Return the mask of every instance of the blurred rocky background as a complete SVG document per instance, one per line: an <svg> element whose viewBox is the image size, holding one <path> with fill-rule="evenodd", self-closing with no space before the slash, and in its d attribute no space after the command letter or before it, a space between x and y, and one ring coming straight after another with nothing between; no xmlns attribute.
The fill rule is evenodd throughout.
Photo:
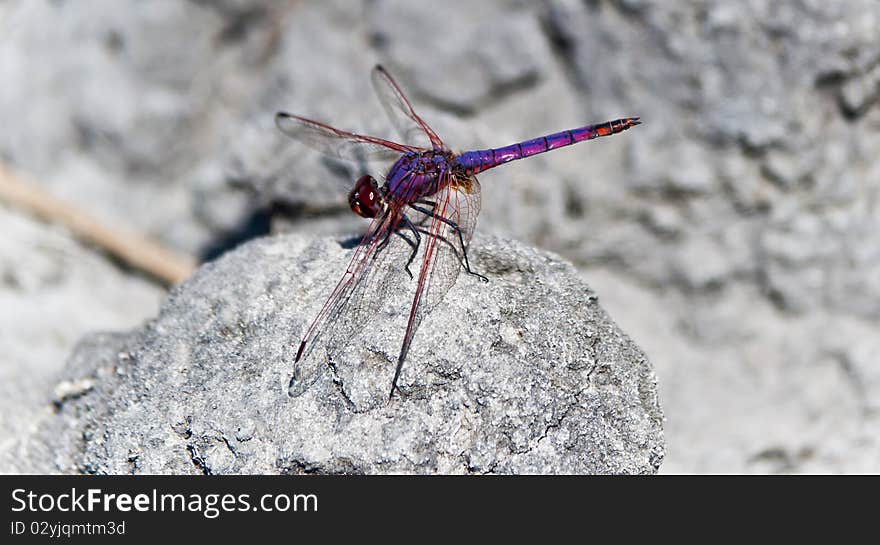
<svg viewBox="0 0 880 545"><path fill-rule="evenodd" d="M369 85L369 69L380 61L396 76L422 115L454 149L498 146L591 122L638 114L645 124L626 133L506 165L481 176L484 198L478 231L508 236L561 254L575 263L613 318L647 353L658 373L668 452L662 472L876 472L880 467L880 199L880 5L872 0L837 2L792 1L498 0L484 2L180 0L5 0L0 12L0 161L111 225L125 226L206 261L270 229L336 234L353 232L363 224L349 212L341 189L362 173L363 166L330 161L278 134L271 117L280 108L356 131L394 138ZM15 469L16 442L49 411L42 402L78 338L92 330L124 330L155 314L163 295L161 286L14 208L0 204L0 470Z"/></svg>

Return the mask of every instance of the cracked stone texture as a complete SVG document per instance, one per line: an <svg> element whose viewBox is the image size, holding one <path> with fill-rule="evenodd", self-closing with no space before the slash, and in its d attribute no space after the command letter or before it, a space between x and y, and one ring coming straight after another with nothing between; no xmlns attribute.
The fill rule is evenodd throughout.
<svg viewBox="0 0 880 545"><path fill-rule="evenodd" d="M95 1L88 10L78 3L22 0L0 4L0 81L17 83L0 86L0 124L0 157L38 176L60 194L192 252L210 254L255 231L266 230L266 210L281 210L272 220L277 229L329 234L349 233L361 224L349 212L339 186L346 187L368 166L328 161L277 134L270 114L282 108L365 133L394 137L369 87L368 69L378 61L388 66L411 96L419 112L455 150L500 145L592 121L639 114L645 123L633 131L514 163L481 175L484 199L477 232L507 236L557 252L574 263L621 325L650 355L661 382L669 447L664 472L876 472L880 466L880 335L880 251L874 237L880 227L880 44L877 40L880 4L872 0L841 2L582 0L417 2L398 0L299 2Z"/></svg>
<svg viewBox="0 0 880 545"><path fill-rule="evenodd" d="M39 430L40 445L28 458L52 461L53 471L101 473L389 473L654 473L663 459L662 418L653 371L641 350L613 323L571 265L554 256L493 237L475 241L471 257L474 266L492 279L487 285L471 277L458 279L441 306L428 315L417 333L399 383L401 391L389 404L387 395L409 306L407 294L391 300L331 368L322 355L314 356L323 373L303 394L289 397L287 387L298 336L329 293L354 252L335 240L286 235L252 241L202 268L166 300L157 319L130 333L90 335L79 345L55 390L56 414Z"/></svg>

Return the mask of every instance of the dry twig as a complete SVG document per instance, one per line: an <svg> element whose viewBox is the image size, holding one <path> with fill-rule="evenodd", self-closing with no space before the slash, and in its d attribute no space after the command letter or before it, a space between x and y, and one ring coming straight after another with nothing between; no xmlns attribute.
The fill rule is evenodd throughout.
<svg viewBox="0 0 880 545"><path fill-rule="evenodd" d="M133 268L143 272L169 285L178 284L190 276L196 267L195 261L188 256L178 254L151 240L101 223L85 212L68 203L54 197L33 182L25 181L21 176L14 173L4 165L0 163L0 201L25 210L46 221L64 225L75 236L86 242L97 246Z"/></svg>

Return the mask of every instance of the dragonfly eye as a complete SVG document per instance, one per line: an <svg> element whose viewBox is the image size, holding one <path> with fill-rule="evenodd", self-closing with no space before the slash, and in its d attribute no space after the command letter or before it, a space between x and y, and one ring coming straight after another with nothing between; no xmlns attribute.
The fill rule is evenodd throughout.
<svg viewBox="0 0 880 545"><path fill-rule="evenodd" d="M366 218L373 218L378 215L382 207L382 200L376 180L372 176L364 175L358 179L353 189L349 194L349 203L352 210L359 215Z"/></svg>

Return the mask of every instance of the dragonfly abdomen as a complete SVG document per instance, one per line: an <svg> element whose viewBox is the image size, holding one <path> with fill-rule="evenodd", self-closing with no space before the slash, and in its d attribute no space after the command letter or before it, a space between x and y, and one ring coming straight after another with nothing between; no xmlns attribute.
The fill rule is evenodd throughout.
<svg viewBox="0 0 880 545"><path fill-rule="evenodd" d="M468 174L476 174L502 164L580 142L614 134L621 132L633 126L640 124L639 118L624 118L555 133L499 148L471 151L460 154L456 159L457 163Z"/></svg>

